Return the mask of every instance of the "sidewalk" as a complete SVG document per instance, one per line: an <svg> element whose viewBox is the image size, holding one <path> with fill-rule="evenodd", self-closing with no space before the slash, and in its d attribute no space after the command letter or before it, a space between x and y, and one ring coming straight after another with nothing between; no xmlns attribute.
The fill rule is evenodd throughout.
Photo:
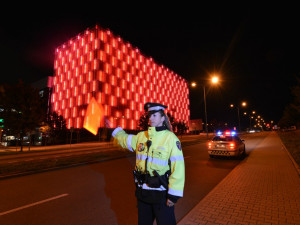
<svg viewBox="0 0 300 225"><path fill-rule="evenodd" d="M178 223L180 225L198 225L207 224L211 225L220 224L288 224L300 225L300 175L294 165L280 139L276 133L270 133L261 144L256 147L245 160L229 173L229 175L225 178Z"/></svg>

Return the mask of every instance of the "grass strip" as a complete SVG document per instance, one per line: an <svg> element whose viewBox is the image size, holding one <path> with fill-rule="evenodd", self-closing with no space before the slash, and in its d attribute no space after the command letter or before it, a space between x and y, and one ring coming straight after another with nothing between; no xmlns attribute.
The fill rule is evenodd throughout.
<svg viewBox="0 0 300 225"><path fill-rule="evenodd" d="M279 131L278 134L281 139L283 143L294 159L297 164L300 165L300 130L295 130L297 131L289 131L283 132Z"/></svg>
<svg viewBox="0 0 300 225"><path fill-rule="evenodd" d="M34 159L30 161L25 161L7 164L0 164L0 176L22 173L33 172L38 172L54 168L66 167L74 165L86 163L97 162L109 159L124 157L128 155L128 152L120 151L107 151L105 152L101 152L84 154L76 155L61 157L55 157L55 155L46 159Z"/></svg>

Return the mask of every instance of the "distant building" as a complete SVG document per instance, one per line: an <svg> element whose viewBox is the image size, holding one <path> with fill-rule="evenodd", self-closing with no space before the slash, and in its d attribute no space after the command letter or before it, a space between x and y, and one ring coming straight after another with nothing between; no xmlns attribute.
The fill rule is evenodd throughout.
<svg viewBox="0 0 300 225"><path fill-rule="evenodd" d="M63 116L67 123L67 127L82 128L85 114L88 105L92 97L102 104L106 115L113 124L114 127L121 126L126 129L136 129L140 117L144 112L143 106L147 102L159 102L168 106L167 111L178 121L188 123L190 114L189 103L189 91L187 81L180 76L169 69L162 65L158 65L151 57L146 57L136 48L111 32L96 25L95 27L87 30L57 48L55 53L54 72L51 101L51 106L52 110Z"/></svg>
<svg viewBox="0 0 300 225"><path fill-rule="evenodd" d="M31 84L31 86L39 90L39 94L41 98L43 106L44 107L46 112L47 112L47 116L50 113L51 109L51 105L50 103L52 90L53 78L52 76L47 76Z"/></svg>
<svg viewBox="0 0 300 225"><path fill-rule="evenodd" d="M193 120L190 120L189 123L189 131L192 133L198 133L202 131L203 131L203 123L202 119L197 119Z"/></svg>

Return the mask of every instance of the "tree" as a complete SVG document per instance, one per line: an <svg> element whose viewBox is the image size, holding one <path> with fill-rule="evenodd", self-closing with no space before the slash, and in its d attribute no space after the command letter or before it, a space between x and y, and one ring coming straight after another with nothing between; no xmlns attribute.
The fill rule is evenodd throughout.
<svg viewBox="0 0 300 225"><path fill-rule="evenodd" d="M144 114L142 114L139 120L139 122L137 128L139 130L143 130L143 131L148 129L149 123L149 116L147 112L144 112Z"/></svg>
<svg viewBox="0 0 300 225"><path fill-rule="evenodd" d="M298 114L298 118L300 114L300 78L297 78L298 84L297 86L296 84L296 86L292 88L292 93L294 96L294 100L291 105L292 108L295 109L295 110Z"/></svg>
<svg viewBox="0 0 300 225"><path fill-rule="evenodd" d="M2 108L1 115L4 120L4 129L5 131L20 137L21 145L21 151L23 151L23 137L29 133L29 134L37 128L45 118L46 113L41 105L41 101L38 90L20 80L17 84L10 85L6 84L2 85L0 91L0 107Z"/></svg>
<svg viewBox="0 0 300 225"><path fill-rule="evenodd" d="M48 130L49 134L52 139L54 144L61 143L66 139L67 131L67 127L65 119L60 115L59 115L55 112L53 112L48 115L46 124L47 123L50 129Z"/></svg>
<svg viewBox="0 0 300 225"><path fill-rule="evenodd" d="M188 126L182 121L180 122L178 122L177 125L177 133L180 135L184 134L188 130Z"/></svg>
<svg viewBox="0 0 300 225"><path fill-rule="evenodd" d="M285 107L282 118L280 120L278 123L279 126L287 128L294 125L297 125L297 128L300 124L300 79L298 78L297 77L298 84L291 89L293 90L291 90L294 97L293 101L288 105Z"/></svg>
<svg viewBox="0 0 300 225"><path fill-rule="evenodd" d="M297 124L297 121L299 121L299 114L294 107L293 108L291 104L287 105L289 106L286 106L282 117L278 123L279 127L284 128L289 128L289 127Z"/></svg>

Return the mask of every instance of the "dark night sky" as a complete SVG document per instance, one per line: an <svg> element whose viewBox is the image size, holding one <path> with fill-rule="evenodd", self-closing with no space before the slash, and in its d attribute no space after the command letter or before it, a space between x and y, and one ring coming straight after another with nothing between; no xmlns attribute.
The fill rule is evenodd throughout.
<svg viewBox="0 0 300 225"><path fill-rule="evenodd" d="M168 10L146 12L136 9L119 12L96 9L92 11L85 9L75 11L53 10L31 10L13 11L9 18L1 14L1 35L0 40L1 58L0 62L1 70L1 78L0 83L9 82L15 82L20 78L27 82L34 82L46 76L53 75L54 49L86 29L97 24L110 30L114 33L138 48L146 56L150 56L159 64L163 64L183 77L189 82L193 81L204 82L213 71L221 75L221 84L214 88L207 86L208 120L226 121L236 119L236 112L229 108L229 104L233 103L237 104L244 100L248 102L248 110L255 110L267 120L278 121L286 104L292 100L291 89L296 83L296 76L299 77L300 47L299 21L297 7L290 6L286 7L281 6L261 9L223 7L215 8L203 6L192 12L193 6L189 8L175 12ZM203 118L204 111L202 88L190 89L191 119Z"/></svg>

